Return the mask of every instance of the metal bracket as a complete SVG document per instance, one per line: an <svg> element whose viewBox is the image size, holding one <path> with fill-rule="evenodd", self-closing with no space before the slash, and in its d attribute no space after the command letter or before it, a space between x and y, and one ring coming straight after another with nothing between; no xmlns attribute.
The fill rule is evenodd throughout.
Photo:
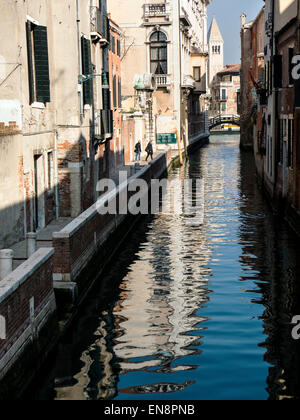
<svg viewBox="0 0 300 420"><path fill-rule="evenodd" d="M81 84L86 82L97 77L102 77L102 74L90 74L86 76L84 75L79 75L78 78L78 83Z"/></svg>

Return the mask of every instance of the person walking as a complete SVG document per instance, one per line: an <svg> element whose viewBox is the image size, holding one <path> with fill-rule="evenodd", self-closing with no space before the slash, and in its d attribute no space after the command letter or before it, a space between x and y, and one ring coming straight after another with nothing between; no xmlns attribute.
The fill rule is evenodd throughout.
<svg viewBox="0 0 300 420"><path fill-rule="evenodd" d="M141 147L141 143L140 141L136 144L135 149L135 157L136 155L135 161L140 161L141 159L141 153L142 149Z"/></svg>
<svg viewBox="0 0 300 420"><path fill-rule="evenodd" d="M150 156L152 161L153 159L153 153L154 155L152 141L150 141L147 146L146 150L147 154L146 161L148 161L148 159Z"/></svg>

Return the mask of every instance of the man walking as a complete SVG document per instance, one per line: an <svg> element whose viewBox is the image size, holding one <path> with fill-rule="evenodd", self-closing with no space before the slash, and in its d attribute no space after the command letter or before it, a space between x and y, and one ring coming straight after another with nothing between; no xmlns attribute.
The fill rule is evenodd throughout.
<svg viewBox="0 0 300 420"><path fill-rule="evenodd" d="M152 141L150 141L147 146L146 150L147 154L146 161L148 161L148 159L150 156L152 161L153 159L153 153L154 155Z"/></svg>
<svg viewBox="0 0 300 420"><path fill-rule="evenodd" d="M141 143L140 141L136 144L135 149L135 157L136 155L135 161L140 161L141 159L141 153L142 149L141 147Z"/></svg>

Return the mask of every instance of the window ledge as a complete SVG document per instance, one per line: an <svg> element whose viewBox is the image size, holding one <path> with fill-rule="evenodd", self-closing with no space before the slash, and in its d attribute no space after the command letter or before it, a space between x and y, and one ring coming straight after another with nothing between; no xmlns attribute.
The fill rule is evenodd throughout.
<svg viewBox="0 0 300 420"><path fill-rule="evenodd" d="M44 103L36 102L35 102L31 104L31 107L35 109L44 109L46 108Z"/></svg>

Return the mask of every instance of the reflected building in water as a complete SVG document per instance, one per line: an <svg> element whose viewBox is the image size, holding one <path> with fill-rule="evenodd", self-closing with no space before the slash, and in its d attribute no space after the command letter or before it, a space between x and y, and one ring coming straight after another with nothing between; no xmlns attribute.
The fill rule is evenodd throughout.
<svg viewBox="0 0 300 420"><path fill-rule="evenodd" d="M208 300L208 281L211 274L208 265L210 258L210 250L207 245L205 227L201 225L190 225L190 220L185 214L181 215L160 214L153 220L148 233L146 242L142 244L138 257L123 282L126 286L127 294L126 299L119 301L115 308L115 315L121 314L123 320L117 327L119 338L114 348L117 357L121 360L120 364L123 374L133 371L151 369L155 368L158 372L168 373L183 370L193 369L194 366L181 365L174 362L182 357L194 354L199 354L200 337L190 333L206 328L202 321L208 321L198 315L199 310ZM185 170L178 170L174 175L176 186L180 191L180 200L183 206L183 180L189 176L189 170L188 165ZM194 201L193 191L190 191L190 201Z"/></svg>

